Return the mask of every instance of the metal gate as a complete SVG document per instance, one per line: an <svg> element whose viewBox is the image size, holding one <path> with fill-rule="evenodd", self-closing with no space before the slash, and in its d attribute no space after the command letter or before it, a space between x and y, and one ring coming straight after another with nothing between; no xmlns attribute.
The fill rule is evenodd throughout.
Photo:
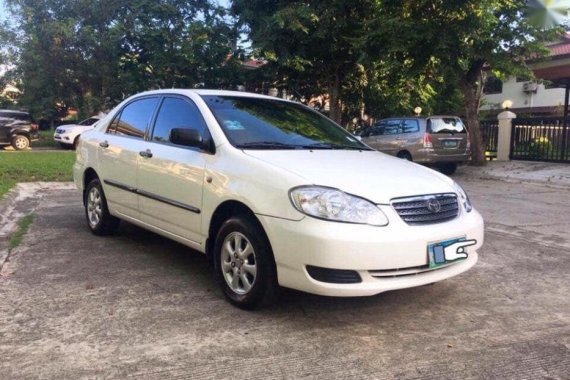
<svg viewBox="0 0 570 380"><path fill-rule="evenodd" d="M552 162L563 162L570 163L570 151L569 147L570 139L570 119L564 124L564 118L517 118L512 121L512 125L510 158L515 160L547 161Z"/></svg>
<svg viewBox="0 0 570 380"><path fill-rule="evenodd" d="M482 140L485 152L486 158L494 158L497 156L498 134L498 123L497 118L493 120L481 120L480 123L482 135Z"/></svg>

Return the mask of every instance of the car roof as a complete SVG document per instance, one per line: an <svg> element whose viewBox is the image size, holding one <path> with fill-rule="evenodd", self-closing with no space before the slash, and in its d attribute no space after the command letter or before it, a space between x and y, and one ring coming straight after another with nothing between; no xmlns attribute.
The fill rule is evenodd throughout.
<svg viewBox="0 0 570 380"><path fill-rule="evenodd" d="M234 96L256 98L266 99L287 101L287 100L275 97L253 93L240 91L223 90L209 89L182 89L175 88L171 89L167 89L153 90L138 93L132 96L154 95L167 94L176 94L187 95L193 93L202 96Z"/></svg>

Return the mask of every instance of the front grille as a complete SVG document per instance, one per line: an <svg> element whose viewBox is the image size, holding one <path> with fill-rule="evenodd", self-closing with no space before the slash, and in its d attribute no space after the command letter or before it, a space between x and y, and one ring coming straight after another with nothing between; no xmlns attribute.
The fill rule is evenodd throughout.
<svg viewBox="0 0 570 380"><path fill-rule="evenodd" d="M457 216L459 212L459 207L456 194L451 193L449 194L439 194L401 198L392 200L392 205L396 211L405 222L410 225L417 225L439 223L451 220Z"/></svg>
<svg viewBox="0 0 570 380"><path fill-rule="evenodd" d="M356 271L352 270L348 270L332 269L312 266L308 265L307 267L307 271L312 278L318 281L329 283L344 284L356 283L360 283L362 280L360 276Z"/></svg>

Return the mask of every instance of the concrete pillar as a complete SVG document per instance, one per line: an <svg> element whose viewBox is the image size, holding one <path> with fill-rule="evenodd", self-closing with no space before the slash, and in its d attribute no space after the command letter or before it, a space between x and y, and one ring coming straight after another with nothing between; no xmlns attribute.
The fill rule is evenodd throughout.
<svg viewBox="0 0 570 380"><path fill-rule="evenodd" d="M498 131L497 154L497 161L509 161L511 139L512 125L512 120L516 118L516 114L510 111L506 110L498 115Z"/></svg>

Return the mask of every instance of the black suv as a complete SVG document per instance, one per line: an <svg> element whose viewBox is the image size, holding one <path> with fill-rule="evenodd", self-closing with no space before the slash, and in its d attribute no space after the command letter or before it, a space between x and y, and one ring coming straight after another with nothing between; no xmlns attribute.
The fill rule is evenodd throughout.
<svg viewBox="0 0 570 380"><path fill-rule="evenodd" d="M0 110L0 146L7 145L12 145L17 150L23 150L29 147L31 141L39 140L38 126L29 113L10 110Z"/></svg>

